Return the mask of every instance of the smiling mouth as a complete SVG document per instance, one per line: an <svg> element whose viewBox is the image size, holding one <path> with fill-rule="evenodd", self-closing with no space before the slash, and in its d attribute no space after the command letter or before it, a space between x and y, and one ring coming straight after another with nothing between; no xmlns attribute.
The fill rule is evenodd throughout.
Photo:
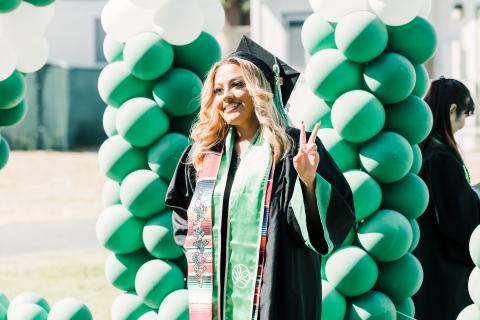
<svg viewBox="0 0 480 320"><path fill-rule="evenodd" d="M230 104L224 108L224 112L230 112L235 110L241 106L241 104L239 101L238 103L234 103Z"/></svg>

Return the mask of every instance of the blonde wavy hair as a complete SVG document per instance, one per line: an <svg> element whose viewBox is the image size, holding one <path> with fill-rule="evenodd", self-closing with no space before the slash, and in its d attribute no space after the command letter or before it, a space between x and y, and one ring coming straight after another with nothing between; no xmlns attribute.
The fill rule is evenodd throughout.
<svg viewBox="0 0 480 320"><path fill-rule="evenodd" d="M201 107L198 119L192 128L190 137L193 142L192 150L190 153L189 162L193 163L194 167L198 170L200 169L206 152L223 141L228 133L228 126L222 117L219 110L212 105L214 98L214 82L216 73L220 66L231 64L235 64L240 67L249 93L253 98L255 114L259 122L261 133L266 140L273 148L275 162L286 157L291 147L293 142L290 137L286 132L287 124L277 110L274 102L272 90L268 81L262 71L251 62L241 59L231 57L217 63L212 67L207 76L201 94Z"/></svg>

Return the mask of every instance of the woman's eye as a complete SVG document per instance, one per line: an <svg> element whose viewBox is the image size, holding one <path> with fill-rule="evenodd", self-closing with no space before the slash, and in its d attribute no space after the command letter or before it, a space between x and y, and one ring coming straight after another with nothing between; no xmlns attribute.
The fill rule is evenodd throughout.
<svg viewBox="0 0 480 320"><path fill-rule="evenodd" d="M233 86L236 87L243 87L243 82L239 81L237 81L233 83Z"/></svg>
<svg viewBox="0 0 480 320"><path fill-rule="evenodd" d="M220 94L221 93L221 89L220 88L216 88L215 90L214 88L214 94Z"/></svg>

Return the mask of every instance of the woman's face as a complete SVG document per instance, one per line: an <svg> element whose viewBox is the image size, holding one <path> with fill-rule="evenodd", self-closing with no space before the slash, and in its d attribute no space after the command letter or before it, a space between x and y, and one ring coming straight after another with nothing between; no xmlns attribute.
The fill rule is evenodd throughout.
<svg viewBox="0 0 480 320"><path fill-rule="evenodd" d="M213 107L217 108L227 124L237 126L241 126L256 121L256 116L254 112L254 103L252 97L248 91L246 85L240 66L230 63L220 66L217 70L214 79L214 92Z"/></svg>
<svg viewBox="0 0 480 320"><path fill-rule="evenodd" d="M455 107L451 109L450 118L451 125L452 129L452 132L455 133L464 127L466 118L468 117L468 114L463 112L458 115L456 111L456 104L451 106L455 106Z"/></svg>

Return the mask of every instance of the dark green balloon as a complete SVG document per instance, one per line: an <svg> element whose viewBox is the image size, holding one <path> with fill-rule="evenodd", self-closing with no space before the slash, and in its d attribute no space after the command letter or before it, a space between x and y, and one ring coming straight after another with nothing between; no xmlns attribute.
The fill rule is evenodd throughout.
<svg viewBox="0 0 480 320"><path fill-rule="evenodd" d="M397 301L393 301L396 309L397 311L397 320L411 320L415 315L415 306L411 298L408 298L403 300Z"/></svg>
<svg viewBox="0 0 480 320"><path fill-rule="evenodd" d="M22 121L26 115L27 111L26 103L24 99L16 106L12 108L8 109L0 109L0 127L3 126L11 126L16 124Z"/></svg>
<svg viewBox="0 0 480 320"><path fill-rule="evenodd" d="M347 304L344 296L339 292L326 280L322 280L322 312L321 319L326 320L343 320L345 315Z"/></svg>
<svg viewBox="0 0 480 320"><path fill-rule="evenodd" d="M332 106L332 102L327 102L316 95L307 88L303 88L301 95L302 99L302 104L292 104L289 114L295 119L297 123L303 121L305 125L306 131L312 131L314 127L325 115L331 111Z"/></svg>
<svg viewBox="0 0 480 320"><path fill-rule="evenodd" d="M107 106L104 112L102 120L103 127L106 134L109 137L116 135L118 132L116 126L116 121L118 110L118 109L111 106Z"/></svg>
<svg viewBox="0 0 480 320"><path fill-rule="evenodd" d="M16 106L24 99L26 88L26 81L23 75L18 72L19 71L14 71L8 78L0 82L0 109L4 109L3 110L12 108Z"/></svg>
<svg viewBox="0 0 480 320"><path fill-rule="evenodd" d="M36 6L46 6L54 2L56 0L25 0L25 1L30 3Z"/></svg>
<svg viewBox="0 0 480 320"><path fill-rule="evenodd" d="M135 286L135 277L138 270L142 265L153 258L145 249L141 249L132 253L124 254L112 253L107 260L105 267L105 272L107 280L114 286L119 289L125 291L134 290Z"/></svg>
<svg viewBox="0 0 480 320"><path fill-rule="evenodd" d="M417 247L420 240L420 228L416 219L412 219L414 220L409 220L413 233L412 245L411 246L408 251L411 252L413 252L416 248Z"/></svg>
<svg viewBox="0 0 480 320"><path fill-rule="evenodd" d="M366 172L359 170L352 170L344 173L345 178L350 186L353 196L356 220L360 221L366 218L378 209L382 200L382 194L381 189L377 182Z"/></svg>
<svg viewBox="0 0 480 320"><path fill-rule="evenodd" d="M169 294L164 300L160 306L158 313L159 319L166 320L189 320L189 313L188 290L186 289L180 289L182 290L177 290Z"/></svg>
<svg viewBox="0 0 480 320"><path fill-rule="evenodd" d="M171 179L176 168L178 162L185 148L189 145L189 141L187 137L178 133L168 133L162 137L149 148L148 155L148 161L150 169L158 174L162 178L168 181Z"/></svg>
<svg viewBox="0 0 480 320"><path fill-rule="evenodd" d="M191 70L202 80L205 79L208 72L215 63L221 59L221 48L217 40L210 34L206 32L202 32L193 42L183 46L173 46L174 54L174 66Z"/></svg>
<svg viewBox="0 0 480 320"><path fill-rule="evenodd" d="M419 146L417 145L413 145L412 147L413 155L413 159L412 166L410 170L410 172L414 174L418 174L420 171L422 165L423 157Z"/></svg>
<svg viewBox="0 0 480 320"><path fill-rule="evenodd" d="M0 1L0 13L6 13L10 12L14 10L21 4L22 0L4 0Z"/></svg>
<svg viewBox="0 0 480 320"><path fill-rule="evenodd" d="M180 117L170 116L170 132L174 132L182 134L186 136L190 136L191 129L193 125L198 119L198 111L197 111L186 116Z"/></svg>
<svg viewBox="0 0 480 320"><path fill-rule="evenodd" d="M346 315L345 320L395 320L397 319L395 306L389 297L380 292L372 290L361 296L353 298L349 302Z"/></svg>
<svg viewBox="0 0 480 320"><path fill-rule="evenodd" d="M358 168L358 147L356 144L349 142L345 140L338 134L336 130L327 128L323 128L318 131L318 136L329 153L332 157L339 168L342 172Z"/></svg>
<svg viewBox="0 0 480 320"><path fill-rule="evenodd" d="M143 299L136 295L134 291L123 293L117 297L114 301L112 305L112 310L111 314L112 316L112 320L130 320L139 319L144 314L150 312L154 310L143 303Z"/></svg>
<svg viewBox="0 0 480 320"><path fill-rule="evenodd" d="M323 128L333 128L333 125L331 119L331 112L327 112L320 120L320 127Z"/></svg>
<svg viewBox="0 0 480 320"><path fill-rule="evenodd" d="M107 35L104 40L103 45L103 52L106 60L110 63L123 60L123 50L125 46L125 43L116 41L111 37Z"/></svg>
<svg viewBox="0 0 480 320"><path fill-rule="evenodd" d="M172 210L167 210L155 216L148 220L143 230L143 241L148 252L155 257L161 259L172 260L178 258L183 255L182 247L178 246L174 240L172 220Z"/></svg>
<svg viewBox="0 0 480 320"><path fill-rule="evenodd" d="M48 320L93 320L92 314L88 307L82 302L80 300L73 298L65 298L55 303L48 315Z"/></svg>
<svg viewBox="0 0 480 320"><path fill-rule="evenodd" d="M116 204L121 204L120 197L120 184L116 181L109 179L107 179L104 184L102 190L102 202L105 208Z"/></svg>
<svg viewBox="0 0 480 320"><path fill-rule="evenodd" d="M305 21L302 27L301 36L302 43L304 48L306 52L312 55L321 50L331 48L336 48L334 33L335 33L335 24L327 21L321 17L321 15L317 13L312 13Z"/></svg>
<svg viewBox="0 0 480 320"><path fill-rule="evenodd" d="M416 75L416 81L415 86L412 92L412 95L419 96L417 97L423 98L425 95L428 89L430 81L429 78L428 72L424 65L414 65L414 67Z"/></svg>
<svg viewBox="0 0 480 320"><path fill-rule="evenodd" d="M425 63L428 60L434 55L437 44L437 37L434 27L423 17L418 16L407 24L400 26L388 26L388 32L389 40L387 50L401 54L411 61L411 63L416 65Z"/></svg>
<svg viewBox="0 0 480 320"><path fill-rule="evenodd" d="M7 163L9 158L10 150L9 146L6 140L0 136L0 169L4 168Z"/></svg>
<svg viewBox="0 0 480 320"><path fill-rule="evenodd" d="M188 115L193 113L200 108L200 95L202 87L202 83L199 77L191 71L181 68L171 68L166 74L156 81L153 91L154 98L160 107L170 115L179 117Z"/></svg>
<svg viewBox="0 0 480 320"><path fill-rule="evenodd" d="M384 103L397 103L407 98L412 92L414 88L416 79L415 69L408 59L398 54L390 52L386 52L367 65L364 71L364 80L368 89Z"/></svg>

